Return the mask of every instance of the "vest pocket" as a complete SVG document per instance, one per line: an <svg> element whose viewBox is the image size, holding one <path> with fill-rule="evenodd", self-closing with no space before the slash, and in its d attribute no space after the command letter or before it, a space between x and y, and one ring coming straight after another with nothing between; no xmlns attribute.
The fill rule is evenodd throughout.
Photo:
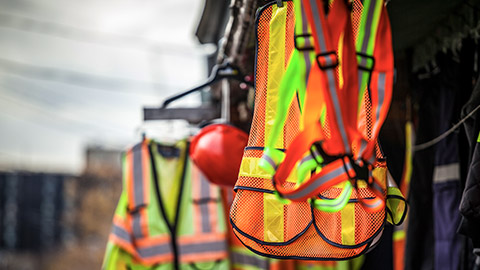
<svg viewBox="0 0 480 270"><path fill-rule="evenodd" d="M346 206L338 212L328 212L320 211L312 207L314 226L318 234L328 243L334 246L345 248L356 248L371 242L382 230L386 220L386 210L383 208L376 212L368 212L362 205L360 199L365 200L373 200L376 196L368 187L365 181L359 181L357 184L357 189L354 189ZM323 191L319 198L327 200L336 198L342 191L344 185L340 184ZM374 171L374 175L378 181L382 183L382 188L385 188L386 180L386 168L382 167L377 167Z"/></svg>
<svg viewBox="0 0 480 270"><path fill-rule="evenodd" d="M235 230L250 239L261 244L280 245L286 245L295 240L302 235L311 224L311 212L310 207L307 202L301 203L282 204L270 190L259 190L249 187L237 187L236 188L237 193L233 204L230 211L230 221Z"/></svg>

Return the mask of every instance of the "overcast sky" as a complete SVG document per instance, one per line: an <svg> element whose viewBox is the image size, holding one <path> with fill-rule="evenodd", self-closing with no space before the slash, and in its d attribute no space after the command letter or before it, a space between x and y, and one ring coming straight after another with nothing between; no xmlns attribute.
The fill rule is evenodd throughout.
<svg viewBox="0 0 480 270"><path fill-rule="evenodd" d="M0 0L0 168L78 172L82 170L85 145L96 144L123 148L140 140L140 130L157 130L156 136L174 137L183 132L182 124L142 124L142 106L147 105L158 105L164 98L193 86L206 78L206 54L212 49L200 45L193 35L203 7L203 1L181 0L145 0L101 1L85 0L81 1L61 0L38 1L30 0ZM184 101L192 105L199 101L197 96Z"/></svg>

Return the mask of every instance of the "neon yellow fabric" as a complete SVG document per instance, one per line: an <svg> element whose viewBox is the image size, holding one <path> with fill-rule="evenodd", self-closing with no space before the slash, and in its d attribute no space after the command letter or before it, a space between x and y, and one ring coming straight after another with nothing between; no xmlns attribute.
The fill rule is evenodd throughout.
<svg viewBox="0 0 480 270"><path fill-rule="evenodd" d="M175 208L177 204L178 200L178 196L180 187L179 182L181 181L159 181L160 187L161 196L163 199L163 203L165 206L165 210L170 223L174 223L175 212ZM181 164L180 160L175 158L169 159L164 159L158 154L157 149L153 149L153 151L156 151L155 160L158 165L160 169L157 173L160 179L172 178L178 180L181 176L183 164Z"/></svg>
<svg viewBox="0 0 480 270"><path fill-rule="evenodd" d="M406 211L407 205L402 193L396 184L393 178L389 172L387 172L387 193L386 206L390 212L387 216L387 221L392 224L396 225L400 223L404 217Z"/></svg>
<svg viewBox="0 0 480 270"><path fill-rule="evenodd" d="M267 179L271 179L271 177L273 174L266 171L260 168L259 165L260 160L258 158L250 157L244 157L242 160L239 171L239 176L255 177Z"/></svg>
<svg viewBox="0 0 480 270"><path fill-rule="evenodd" d="M279 204L277 198L272 194L264 194L264 237L265 241L270 242L284 242L284 231L283 224L284 224L283 205Z"/></svg>
<svg viewBox="0 0 480 270"><path fill-rule="evenodd" d="M342 230L341 232L342 240L342 244L349 245L355 245L355 204L351 203L352 204L346 204L344 208L340 211L341 215Z"/></svg>
<svg viewBox="0 0 480 270"><path fill-rule="evenodd" d="M186 166L178 220L176 225L177 239L177 245L183 236L195 236L197 232L193 220L194 210L194 202L192 190L193 182L192 176L193 164L190 160L184 165L185 156L188 152L186 141L181 141L175 145L180 151L180 157L170 158L163 157L157 150L156 143L151 141L150 148L156 165L159 187L163 205L168 219L173 223L180 189L183 166ZM159 263L154 266L147 266L143 265L136 260L133 255L122 248L110 239L107 246L102 269L107 270L127 269L136 270L142 270L146 269L157 270L169 270L174 268L172 262ZM167 223L161 214L161 212L156 194L153 175L152 172L149 191L150 200L148 206L146 207L147 213L149 237L154 237L170 235ZM216 193L210 193L211 199L215 202L216 216L210 216L210 220L216 220L214 228L211 228L215 233L224 234L226 239L226 223L223 206L220 199L220 190L215 186ZM229 261L226 256L223 260L207 261L191 263L180 263L179 267L184 270L195 269L210 269L213 267L216 269L226 270L230 268ZM128 207L127 182L125 177L131 168L125 165L126 158L124 154L122 158L123 164L124 182L124 188L121 195L114 215L126 221ZM130 227L125 223L126 228Z"/></svg>
<svg viewBox="0 0 480 270"><path fill-rule="evenodd" d="M387 215L387 221L392 224L398 224L401 220L405 212L406 204L405 199L403 199L403 196L401 192L398 188L394 187L388 187L387 190L387 194L390 196L394 195L399 197L388 197L386 201L388 209L389 209L393 216L389 215Z"/></svg>
<svg viewBox="0 0 480 270"><path fill-rule="evenodd" d="M267 87L267 98L265 110L265 138L270 138L271 127L274 124L279 96L278 94L280 83L285 71L285 64L284 60L285 56L285 36L287 8L274 5L272 8L272 17L270 22L269 49L268 67L269 67ZM283 139L278 135L273 142L273 147L278 148L284 148Z"/></svg>
<svg viewBox="0 0 480 270"><path fill-rule="evenodd" d="M366 12L362 12L362 15L359 27L358 36L356 40L356 51L361 53L363 43L365 36L365 27L368 22L368 18L370 15ZM358 108L361 108L361 104L365 101L363 99L369 80L369 72L360 70L359 76L360 74L361 76L359 79L360 88L359 95L359 104ZM383 1L375 1L376 4L374 8L374 15L371 21L371 29L370 33L375 33L377 32ZM373 56L376 36L376 34L371 34L368 41L366 54L372 56ZM363 0L363 10L368 10L371 4L371 0ZM370 59L367 62L367 66L373 65ZM362 57L357 56L358 63L360 63Z"/></svg>

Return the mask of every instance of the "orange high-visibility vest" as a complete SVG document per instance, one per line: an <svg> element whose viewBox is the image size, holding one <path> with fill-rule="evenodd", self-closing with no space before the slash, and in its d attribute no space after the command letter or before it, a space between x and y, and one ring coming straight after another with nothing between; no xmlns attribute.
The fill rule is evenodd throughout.
<svg viewBox="0 0 480 270"><path fill-rule="evenodd" d="M145 140L127 151L123 157L123 167L124 189L114 217L112 231L108 240L129 253L135 263L146 265L168 264L174 269L190 269L188 265L196 265L202 269L207 265L214 266L221 269L228 269L228 255L226 237L226 229L223 208L221 202L219 188L210 184L207 180L188 158L188 143L184 141L179 142L172 150L164 151L165 147L153 141Z"/></svg>
<svg viewBox="0 0 480 270"><path fill-rule="evenodd" d="M249 141L245 151L235 189L237 194L230 213L230 221L237 238L252 251L267 257L315 260L340 260L356 257L364 253L376 244L381 235L387 216L384 207L375 208L375 213L371 214L362 207L359 201L364 201L367 205L380 195L375 194L360 183L346 207L337 213L329 213L316 210L304 198L288 204L280 202L272 182L272 175L259 168L258 163L273 122L278 94L278 85L293 45L293 9L291 1L284 1L284 7L279 7L273 2L258 11L256 22L257 48L256 46L255 111ZM292 149L293 137L299 135L299 118L298 101L294 98L284 125L283 132L274 146L279 150ZM382 199L384 199L387 185L387 172L385 162L379 162L373 172L378 189L382 191ZM287 170L288 176L279 184L283 190L292 190L298 182L294 173ZM343 187L336 185L322 192L323 199L336 199ZM349 172L354 175L353 167ZM325 63L326 67L333 64ZM328 170L321 171L324 175ZM318 3L321 1L310 0Z"/></svg>

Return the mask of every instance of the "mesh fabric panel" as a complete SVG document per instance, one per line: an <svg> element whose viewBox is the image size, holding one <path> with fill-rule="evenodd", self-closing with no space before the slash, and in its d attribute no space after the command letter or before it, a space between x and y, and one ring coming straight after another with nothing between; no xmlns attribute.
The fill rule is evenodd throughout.
<svg viewBox="0 0 480 270"><path fill-rule="evenodd" d="M314 210L308 202L283 204L272 195L274 189L271 178L258 175L251 175L241 174L236 184L237 194L230 210L230 216L234 232L240 241L255 252L269 257L317 260L325 260L346 259L355 257L366 251L369 243L359 245L355 248L350 247L344 248L330 244L324 239L341 245L342 218L340 213L327 213ZM256 85L255 100L255 107L249 139L247 147L261 147L257 149L246 149L243 158L249 161L248 166L256 166L263 154L262 149L265 145L265 108L273 105L267 104L267 97L269 73L269 35L273 4L258 12L257 27L257 41L255 81ZM359 203L354 203L355 228L349 227L355 231L355 244L362 243L382 228L384 217L384 210L373 214L365 212ZM286 149L299 132L299 107L296 97L290 106L283 130L283 144ZM287 9L287 23L285 45L285 64L293 48L293 24L294 20L293 3L289 1L284 3ZM361 7L360 0L355 0L353 11L353 28L357 31L360 17L359 6ZM352 192L351 199L374 197L373 193L367 189L361 188ZM276 226L280 231L281 236L278 241L272 241L267 226ZM341 192L340 188L333 187L323 192L323 197L336 198ZM272 212L279 214L277 224L267 222ZM325 123L323 130L326 136L330 136L329 124ZM294 183L285 181L284 188L294 188ZM255 172L257 168L249 167L250 171Z"/></svg>

